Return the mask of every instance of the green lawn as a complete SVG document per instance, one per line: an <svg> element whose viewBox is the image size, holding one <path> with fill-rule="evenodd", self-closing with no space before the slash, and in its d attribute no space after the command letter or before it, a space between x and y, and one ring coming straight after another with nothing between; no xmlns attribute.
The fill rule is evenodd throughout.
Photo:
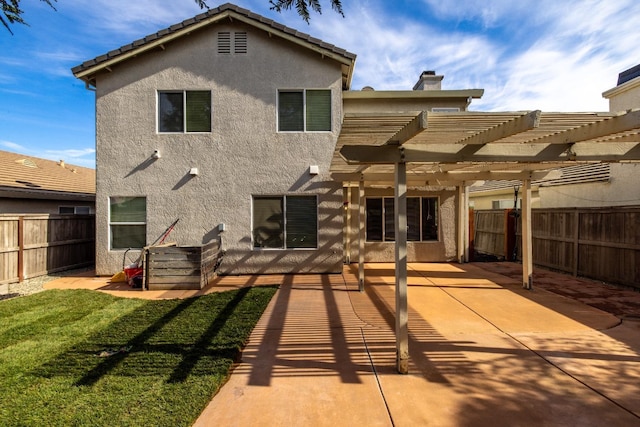
<svg viewBox="0 0 640 427"><path fill-rule="evenodd" d="M228 376L229 369L275 291L274 287L259 287L219 293L183 300L150 301L118 298L99 292L76 290L53 290L0 302L0 426L32 425L43 426L188 426L194 421Z"/></svg>

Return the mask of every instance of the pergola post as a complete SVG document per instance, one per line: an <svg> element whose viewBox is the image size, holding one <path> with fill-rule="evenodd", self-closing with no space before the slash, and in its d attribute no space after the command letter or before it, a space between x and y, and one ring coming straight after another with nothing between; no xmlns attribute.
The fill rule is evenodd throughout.
<svg viewBox="0 0 640 427"><path fill-rule="evenodd" d="M463 182L461 185L457 186L457 192L458 208L457 217L458 221L457 228L457 259L459 263L464 263L468 258L465 257L465 253L468 253L468 249L466 243L468 239L464 237L468 232L468 199L466 193L466 187Z"/></svg>
<svg viewBox="0 0 640 427"><path fill-rule="evenodd" d="M408 342L408 313L407 290L407 200L406 169L406 163L395 163L395 198L394 202L395 230L395 281L396 317L395 321L396 331L397 363L397 369L400 374L408 374L408 363L409 359Z"/></svg>
<svg viewBox="0 0 640 427"><path fill-rule="evenodd" d="M359 208L358 225L359 234L358 235L358 267L359 289L360 293L364 291L364 283L365 279L364 264L365 242L365 207L364 184L364 180L359 181L358 196L359 201L358 204Z"/></svg>
<svg viewBox="0 0 640 427"><path fill-rule="evenodd" d="M464 210L463 214L464 230L464 256L465 262L470 262L470 232L469 209L469 191L468 187L465 182L463 182L464 190L463 206Z"/></svg>
<svg viewBox="0 0 640 427"><path fill-rule="evenodd" d="M532 236L531 213L531 179L523 179L522 200L522 253L523 275L523 289L532 290L532 273L533 269L532 256Z"/></svg>
<svg viewBox="0 0 640 427"><path fill-rule="evenodd" d="M345 213L345 241L345 257L344 261L348 266L351 262L351 207L352 193L351 186L347 186L346 190Z"/></svg>

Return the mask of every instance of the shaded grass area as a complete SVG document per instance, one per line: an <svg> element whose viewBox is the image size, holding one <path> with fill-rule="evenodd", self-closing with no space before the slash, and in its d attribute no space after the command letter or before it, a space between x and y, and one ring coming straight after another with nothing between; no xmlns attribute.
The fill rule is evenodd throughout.
<svg viewBox="0 0 640 427"><path fill-rule="evenodd" d="M32 425L73 426L127 425L190 426L229 375L229 370L276 289L272 287L258 287L213 294L184 300L153 301L117 298L103 293L79 290L54 290L0 302L0 426Z"/></svg>

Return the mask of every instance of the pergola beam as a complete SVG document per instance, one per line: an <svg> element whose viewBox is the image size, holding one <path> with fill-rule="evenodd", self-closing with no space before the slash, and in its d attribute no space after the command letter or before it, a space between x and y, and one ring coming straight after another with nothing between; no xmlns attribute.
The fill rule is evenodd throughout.
<svg viewBox="0 0 640 427"><path fill-rule="evenodd" d="M438 181L443 182L453 183L496 180L521 180L525 179L538 180L552 177L556 178L559 172L553 171L516 171L512 172L471 171L467 172L420 172L415 174L407 173L407 185L414 186L425 185L425 182L434 182ZM331 177L337 181L347 182L363 180L366 184L393 183L394 179L394 173L376 173L354 174L346 174L334 173Z"/></svg>
<svg viewBox="0 0 640 427"><path fill-rule="evenodd" d="M582 142L615 135L640 129L640 108L626 113L588 124L532 140L531 142L538 144L561 144Z"/></svg>
<svg viewBox="0 0 640 427"><path fill-rule="evenodd" d="M513 119L458 141L459 144L481 145L493 142L537 128L540 124L541 110L535 110Z"/></svg>
<svg viewBox="0 0 640 427"><path fill-rule="evenodd" d="M394 164L401 161L409 163L507 163L511 162L530 163L553 162L603 162L640 161L640 142L617 142L607 143L584 142L580 143L550 144L520 144L498 143L479 145L434 144L418 146L404 146L400 148L386 145L382 146L349 145L341 148L340 154L348 164L362 163L373 164Z"/></svg>
<svg viewBox="0 0 640 427"><path fill-rule="evenodd" d="M394 146L402 145L420 133L427 128L428 119L427 118L427 111L422 111L412 120L408 123L399 131L391 138L387 142L388 145L396 145Z"/></svg>

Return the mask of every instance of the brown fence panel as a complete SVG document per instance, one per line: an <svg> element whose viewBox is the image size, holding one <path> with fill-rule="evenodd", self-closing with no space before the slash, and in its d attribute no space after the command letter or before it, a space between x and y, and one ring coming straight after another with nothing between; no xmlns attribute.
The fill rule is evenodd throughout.
<svg viewBox="0 0 640 427"><path fill-rule="evenodd" d="M21 215L17 216L0 215L0 252L1 270L0 283L11 283L59 271L91 265L95 262L95 217L91 215Z"/></svg>
<svg viewBox="0 0 640 427"><path fill-rule="evenodd" d="M0 216L0 285L11 283L19 281L18 259L20 250L19 245L19 236L18 232L19 220L18 216Z"/></svg>
<svg viewBox="0 0 640 427"><path fill-rule="evenodd" d="M577 272L580 275L606 281L620 283L640 288L640 208L615 208L608 211L585 211L580 213L579 230L579 248Z"/></svg>
<svg viewBox="0 0 640 427"><path fill-rule="evenodd" d="M562 271L569 273L573 273L574 253L574 244L575 240L573 234L575 230L574 223L576 219L575 210L545 210L537 209L532 211L533 259L535 264Z"/></svg>
<svg viewBox="0 0 640 427"><path fill-rule="evenodd" d="M558 209L536 209L532 210L533 260L534 264L576 275L640 288L640 207L607 207L603 208ZM500 216L495 210L475 211L476 247L477 252L501 256L498 232L500 228L506 229L507 215ZM521 221L519 218L517 231L518 259L521 259ZM508 238L509 233L505 232L504 239Z"/></svg>
<svg viewBox="0 0 640 427"><path fill-rule="evenodd" d="M474 212L474 226L475 230L474 245L475 251L481 254L492 255L501 258L505 258L507 254L505 249L506 245L505 225L506 221L505 210L478 210Z"/></svg>

